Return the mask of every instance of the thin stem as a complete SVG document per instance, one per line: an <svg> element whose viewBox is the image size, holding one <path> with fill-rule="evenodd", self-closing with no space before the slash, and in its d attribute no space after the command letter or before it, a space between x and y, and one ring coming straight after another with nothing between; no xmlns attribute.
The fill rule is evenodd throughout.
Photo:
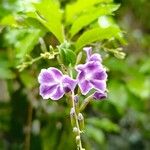
<svg viewBox="0 0 150 150"><path fill-rule="evenodd" d="M40 57L34 58L31 62L32 64L35 63L35 62L40 60L41 58L42 60L42 56L38 56Z"/></svg>
<svg viewBox="0 0 150 150"><path fill-rule="evenodd" d="M74 108L75 112L74 116L75 114L75 120L76 126L78 130L79 131L77 136L80 138L78 139L79 141L78 140L79 144L78 143L79 150L84 150L82 146L81 137L81 132L78 120L78 115L76 111L76 107L74 99L75 94L74 96L74 91L72 91L72 107Z"/></svg>
<svg viewBox="0 0 150 150"><path fill-rule="evenodd" d="M78 137L79 138L75 140L78 140L78 150L86 150L82 147L81 136L81 132L79 124L78 120L79 122L78 117L78 113L76 108L77 106L75 104L75 99L74 101L75 95L73 90L72 92L72 96L71 94L72 100L72 106L75 112L74 113L75 117L74 115L75 119L75 123L78 131L78 133L76 137L77 138ZM73 73L71 68L70 73L70 75L73 79Z"/></svg>
<svg viewBox="0 0 150 150"><path fill-rule="evenodd" d="M80 107L80 112L82 112L90 102L93 98L93 94L91 95L84 100Z"/></svg>

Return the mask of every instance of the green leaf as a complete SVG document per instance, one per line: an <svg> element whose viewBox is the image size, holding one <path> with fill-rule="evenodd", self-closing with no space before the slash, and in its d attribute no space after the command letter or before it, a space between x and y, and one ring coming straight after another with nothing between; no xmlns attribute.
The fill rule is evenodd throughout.
<svg viewBox="0 0 150 150"><path fill-rule="evenodd" d="M114 25L111 26L106 28L104 28L98 27L87 31L82 34L79 38L76 43L76 50L77 52L83 47L88 44L92 44L90 43L97 41L101 41L105 39L117 38L121 32L118 26Z"/></svg>
<svg viewBox="0 0 150 150"><path fill-rule="evenodd" d="M90 124L98 128L104 129L105 131L110 132L119 132L119 126L116 124L112 122L110 122L112 121L106 118L98 119L100 118L93 117L92 118L88 118L87 120L88 124Z"/></svg>
<svg viewBox="0 0 150 150"><path fill-rule="evenodd" d="M141 76L137 75L139 76L134 76L133 78L128 81L127 86L132 93L139 97L143 99L148 99L150 96L150 78L148 77L147 77L140 75Z"/></svg>
<svg viewBox="0 0 150 150"><path fill-rule="evenodd" d="M30 53L33 49L34 47L38 42L40 37L42 37L45 33L45 31L40 29L37 29L33 27L31 28L8 28L6 34L4 35L4 39L8 42L6 43L15 50L15 53L12 54L15 54L16 58L19 58L14 60L18 60L21 62L21 60L25 55Z"/></svg>
<svg viewBox="0 0 150 150"><path fill-rule="evenodd" d="M109 3L113 1L111 0L78 0L78 1L72 4L67 5L66 8L66 19L67 23L73 22L77 16L77 15L82 14L80 13L86 10L90 7L97 4L102 3Z"/></svg>
<svg viewBox="0 0 150 150"><path fill-rule="evenodd" d="M18 58L22 58L27 54L31 52L31 51L38 42L39 38L39 37L43 36L43 31L42 31L38 29L31 29L27 31L25 35L25 36L20 39L15 43L16 57Z"/></svg>
<svg viewBox="0 0 150 150"><path fill-rule="evenodd" d="M57 2L56 4L56 1L52 0L43 0L39 3L36 3L34 4L36 11L37 12L35 17L51 32L54 34L59 41L59 42L63 42L64 38L62 23L61 24L62 17L62 13Z"/></svg>
<svg viewBox="0 0 150 150"><path fill-rule="evenodd" d="M119 113L123 113L125 111L127 104L128 99L128 95L126 87L118 81L114 79L115 80L111 80L111 82L109 82L108 86L108 90L112 92L109 93L109 97L108 98L110 103L112 103L117 109Z"/></svg>
<svg viewBox="0 0 150 150"><path fill-rule="evenodd" d="M20 73L20 78L22 82L25 86L26 88L31 89L34 87L35 87L36 83L37 83L37 79L33 76L30 74L28 73L30 72L24 71Z"/></svg>
<svg viewBox="0 0 150 150"><path fill-rule="evenodd" d="M0 22L1 25L5 25L6 26L7 25L12 26L16 26L17 24L17 23L14 16L12 15L8 15L3 18L2 19Z"/></svg>
<svg viewBox="0 0 150 150"><path fill-rule="evenodd" d="M144 59L144 61L139 70L140 70L141 73L150 73L150 59Z"/></svg>
<svg viewBox="0 0 150 150"><path fill-rule="evenodd" d="M114 11L118 9L120 5L110 4L106 5L100 5L99 7L95 8L95 7L88 12L90 13L86 13L77 18L74 22L71 28L70 34L71 32L71 37L72 37L77 33L84 27L88 25L95 20L101 15L106 15L110 14Z"/></svg>
<svg viewBox="0 0 150 150"><path fill-rule="evenodd" d="M0 79L11 79L15 78L15 76L14 72L9 68L13 67L11 66L12 64L13 63L9 61L11 60L5 59L2 57L2 53L0 53Z"/></svg>
<svg viewBox="0 0 150 150"><path fill-rule="evenodd" d="M0 68L0 79L12 79L16 76L15 75L9 68Z"/></svg>
<svg viewBox="0 0 150 150"><path fill-rule="evenodd" d="M58 51L60 51L60 55L62 60L65 65L70 65L68 64L75 65L76 61L76 55L72 50L63 48Z"/></svg>
<svg viewBox="0 0 150 150"><path fill-rule="evenodd" d="M42 30L43 34L49 31L48 30L48 29L35 18L33 17L29 17L25 19L24 22L25 25L31 28L34 28ZM28 13L27 16L29 15Z"/></svg>
<svg viewBox="0 0 150 150"><path fill-rule="evenodd" d="M95 141L99 143L100 144L104 143L105 139L104 133L102 132L103 131L98 128L96 128L90 125L87 125L86 128L86 134Z"/></svg>

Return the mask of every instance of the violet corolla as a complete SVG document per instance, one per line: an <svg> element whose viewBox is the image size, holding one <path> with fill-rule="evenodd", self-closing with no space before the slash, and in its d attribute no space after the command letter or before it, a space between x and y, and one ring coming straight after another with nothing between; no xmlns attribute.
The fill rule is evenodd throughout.
<svg viewBox="0 0 150 150"><path fill-rule="evenodd" d="M40 94L43 98L44 99L49 99L49 98L53 100L57 100L63 97L64 94L74 90L76 85L76 80L71 79L68 75L63 75L61 71L56 68L52 67L51 67L47 69L42 69L38 77L38 80L40 84Z"/></svg>
<svg viewBox="0 0 150 150"><path fill-rule="evenodd" d="M96 53L92 54L92 48L90 47L85 47L84 50L86 51L87 55L86 63L85 64L81 64L76 67L76 69L78 73L77 77L78 83L80 89L82 94L85 95L92 89L95 89L95 93L93 94L93 98L96 99L101 99L106 97L106 87L107 75L106 70L103 66L102 64L102 60L100 54Z"/></svg>

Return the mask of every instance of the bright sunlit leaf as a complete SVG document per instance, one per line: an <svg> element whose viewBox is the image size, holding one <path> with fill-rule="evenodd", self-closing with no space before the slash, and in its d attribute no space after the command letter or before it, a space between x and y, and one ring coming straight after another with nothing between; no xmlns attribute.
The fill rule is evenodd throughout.
<svg viewBox="0 0 150 150"><path fill-rule="evenodd" d="M59 5L56 1L52 0L44 0L39 3L34 3L34 4L36 11L36 18L51 32L55 35L59 42L63 42L64 38L63 28L62 24L61 20L62 22L62 13L59 7Z"/></svg>
<svg viewBox="0 0 150 150"><path fill-rule="evenodd" d="M98 27L87 31L82 34L77 41L76 46L76 51L78 51L83 47L86 45L91 44L93 42L97 41L101 41L105 39L117 38L119 33L121 32L119 28L120 27L115 26L111 26L107 28L102 28Z"/></svg>
<svg viewBox="0 0 150 150"><path fill-rule="evenodd" d="M72 28L71 26L71 30L70 32L72 37L77 33L83 28L90 24L91 23L99 17L99 16L104 15L109 15L114 11L118 9L119 5L109 4L105 5L99 5L101 6L91 8L91 10L89 12L85 13L77 18L73 23ZM105 21L103 17L103 24L105 23L106 25L106 18ZM100 17L98 22L99 22L101 17Z"/></svg>

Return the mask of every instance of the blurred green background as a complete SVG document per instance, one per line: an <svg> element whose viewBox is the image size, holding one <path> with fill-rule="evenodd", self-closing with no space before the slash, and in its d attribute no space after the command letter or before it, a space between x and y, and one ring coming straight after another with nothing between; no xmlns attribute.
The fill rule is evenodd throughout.
<svg viewBox="0 0 150 150"><path fill-rule="evenodd" d="M86 129L83 138L84 147L88 150L150 150L150 17L149 13L150 8L150 4L149 0L116 0L115 2L121 4L121 7L115 13L114 19L124 31L128 45L124 46L124 50L127 55L125 59L121 60L110 55L109 58L104 60L104 64L109 70L108 89L109 91L108 100L92 102L85 111ZM37 31L35 32L26 28L13 28L0 24L0 150L20 150L24 149L39 150L74 150L76 146L72 132L69 115L69 110L66 105L65 101L60 101L56 102L48 100L44 102L38 93L38 88L37 77L42 67L47 67L51 65L51 62L43 60L31 66L20 73L16 68L18 61L15 57L15 52L21 50L27 49L31 46L27 44L31 41L36 41L39 34L43 34ZM30 1L12 0L0 0L0 20L3 20L5 16L10 16L8 23L13 24L11 16L16 13L21 14L24 8L30 9ZM51 37L48 33L44 38L47 43L55 42L55 39L51 39ZM36 44L32 53L33 56L39 54L39 44ZM71 0L61 0L62 7Z"/></svg>

